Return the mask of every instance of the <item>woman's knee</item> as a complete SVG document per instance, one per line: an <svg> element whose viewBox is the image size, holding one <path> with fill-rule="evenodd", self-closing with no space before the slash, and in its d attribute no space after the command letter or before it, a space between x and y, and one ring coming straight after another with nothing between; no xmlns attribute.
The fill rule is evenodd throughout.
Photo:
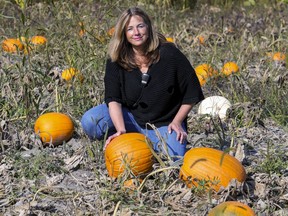
<svg viewBox="0 0 288 216"><path fill-rule="evenodd" d="M175 131L172 131L172 133L168 133L168 130L167 132L161 133L161 138L154 147L156 151L159 151L169 155L173 160L175 160L179 159L185 155L186 151L187 142L186 139L183 143L179 143L181 142L177 140L177 135Z"/></svg>
<svg viewBox="0 0 288 216"><path fill-rule="evenodd" d="M104 135L106 130L108 130L109 126L109 119L110 119L108 110L105 104L100 105L92 108L85 112L81 119L81 123L83 130L88 136L91 139L98 139L98 140L102 139Z"/></svg>
<svg viewBox="0 0 288 216"><path fill-rule="evenodd" d="M180 158L178 157L183 157L186 151L187 140L182 143L179 142L176 137L173 136L173 139L169 139L166 144L167 144L167 146L168 152L171 157L175 157L172 159L176 159L177 161L177 157Z"/></svg>

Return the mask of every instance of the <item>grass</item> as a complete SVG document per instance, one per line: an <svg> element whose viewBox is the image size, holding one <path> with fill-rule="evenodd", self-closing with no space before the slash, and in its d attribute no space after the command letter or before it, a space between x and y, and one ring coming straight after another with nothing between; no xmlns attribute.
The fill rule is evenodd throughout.
<svg viewBox="0 0 288 216"><path fill-rule="evenodd" d="M17 5L14 1L0 0L0 40L24 36L28 39L34 35L44 35L48 40L47 44L31 50L28 54L18 53L13 54L0 51L0 85L1 89L0 108L0 143L1 147L0 160L0 206L3 212L13 215L17 213L63 215L67 214L82 215L164 215L188 215L192 212L196 215L205 215L218 201L217 196L232 200L240 197L256 210L264 215L272 215L277 210L288 209L284 199L288 189L281 182L285 182L286 162L287 141L276 133L283 130L287 132L288 113L287 90L287 65L273 62L268 54L278 51L287 52L287 32L284 24L288 22L282 13L288 8L284 1L263 2L239 1L239 6L233 8L230 1L194 1L182 1L177 6L174 1L147 1L112 1L108 0L94 1L88 0L84 1L26 1L26 5ZM208 146L216 148L230 148L235 153L235 146L242 144L248 152L243 163L246 167L249 177L247 184L254 195L247 192L245 186L240 190L231 188L216 195L212 192L204 193L202 186L190 189L178 179L179 167L159 158L161 164L134 190L124 190L123 185L126 178L112 179L107 175L101 142L92 142L84 135L78 122L85 110L103 102L104 87L103 82L107 47L110 37L107 32L114 25L118 14L129 6L138 4L147 10L153 19L158 30L168 37L174 38L176 44L187 56L194 67L203 63L209 63L220 72L225 62L234 60L239 66L241 72L227 77L219 76L211 78L203 87L205 96L220 95L230 100L232 104L227 120L201 118L196 115L197 105L189 118L189 133L196 139L189 146ZM35 120L42 114L51 111L63 112L71 116L75 124L75 134L70 142L55 148L43 148L33 129ZM77 78L68 83L61 78L62 70L75 66L83 75L85 79L81 82ZM251 178L258 187L264 184L273 192L264 195L249 186ZM265 201L267 208L259 208L256 203L260 200ZM201 35L205 35L205 44L200 44L196 38ZM204 188L207 182L200 180ZM84 36L78 33L84 30ZM207 6L207 2L214 7Z"/></svg>

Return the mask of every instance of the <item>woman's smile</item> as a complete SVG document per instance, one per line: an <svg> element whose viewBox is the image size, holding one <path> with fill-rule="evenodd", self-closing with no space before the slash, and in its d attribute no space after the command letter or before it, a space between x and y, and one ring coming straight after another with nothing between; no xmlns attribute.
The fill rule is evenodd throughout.
<svg viewBox="0 0 288 216"><path fill-rule="evenodd" d="M132 39L137 40L142 40L142 37L135 37Z"/></svg>

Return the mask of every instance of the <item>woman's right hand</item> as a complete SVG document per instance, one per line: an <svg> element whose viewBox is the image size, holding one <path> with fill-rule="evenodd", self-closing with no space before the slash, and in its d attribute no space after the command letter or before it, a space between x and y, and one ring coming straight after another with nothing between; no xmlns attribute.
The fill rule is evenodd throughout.
<svg viewBox="0 0 288 216"><path fill-rule="evenodd" d="M107 138L103 149L105 152L106 147L108 146L113 139L121 135L122 134L126 133L126 131L120 131L116 132L115 134L113 134Z"/></svg>
<svg viewBox="0 0 288 216"><path fill-rule="evenodd" d="M122 134L126 133L125 125L122 110L122 105L119 103L115 101L111 101L108 105L109 105L109 113L115 128L117 132L108 137L105 143L103 150L105 151L105 150L107 146L112 140L113 139Z"/></svg>

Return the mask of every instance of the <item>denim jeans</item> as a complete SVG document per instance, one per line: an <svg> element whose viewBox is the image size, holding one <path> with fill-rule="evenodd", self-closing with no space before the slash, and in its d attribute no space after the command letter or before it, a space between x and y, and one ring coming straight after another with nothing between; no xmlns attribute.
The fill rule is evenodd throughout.
<svg viewBox="0 0 288 216"><path fill-rule="evenodd" d="M150 140L152 142L154 151L157 152L167 153L165 149L167 149L169 156L173 158L173 160L177 160L177 156L184 156L186 149L187 141L185 140L182 144L176 139L177 135L174 130L170 135L168 132L168 126L157 127L157 131L153 129L141 128L135 120L132 114L124 107L122 108L126 131L127 133L132 132L136 132L141 133L147 136ZM83 131L87 134L90 139L95 140L103 140L104 136L108 131L108 136L116 132L115 128L112 121L110 117L108 108L106 104L102 104L87 110L89 111L85 112L81 120ZM183 122L183 128L187 131L185 124ZM163 139L166 143L162 143Z"/></svg>

